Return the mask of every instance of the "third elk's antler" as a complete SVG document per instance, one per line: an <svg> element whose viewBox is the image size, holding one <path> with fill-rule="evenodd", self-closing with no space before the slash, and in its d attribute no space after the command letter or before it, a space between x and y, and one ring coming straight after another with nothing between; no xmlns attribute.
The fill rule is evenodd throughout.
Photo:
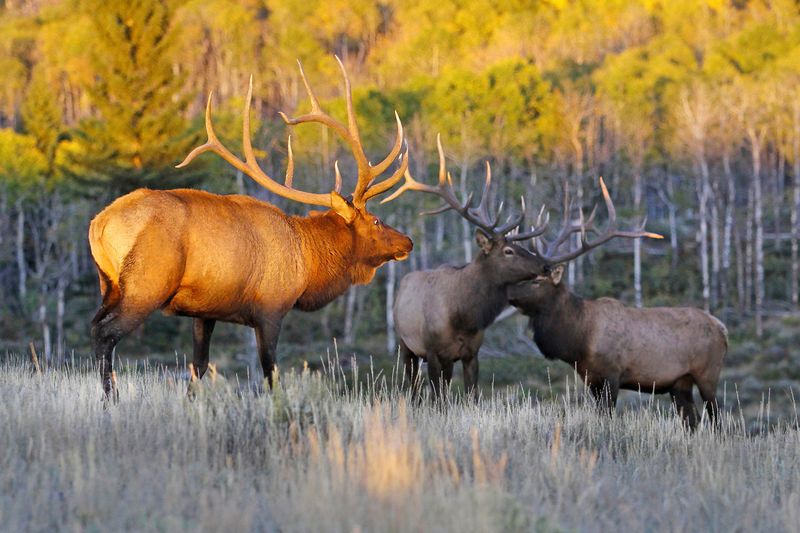
<svg viewBox="0 0 800 533"><path fill-rule="evenodd" d="M408 151L400 154L404 138L402 122L396 112L397 136L394 145L386 158L376 165L371 165L364 152L354 112L350 81L343 63L336 57L344 79L347 109L347 127L323 111L307 80L302 67L298 61L301 76L312 106L310 113L294 118L287 117L284 113L280 113L286 124L291 126L309 122L316 122L324 125L336 132L349 146L356 161L358 172L357 184L353 194L353 204L357 207L363 207L367 200L390 189L401 179L408 166ZM264 172L258 164L251 144L250 131L250 107L252 98L253 80L251 75L243 115L243 149L246 160L239 159L220 142L214 131L211 119L211 108L212 94L209 94L206 110L205 122L208 139L206 143L192 150L178 168L188 165L197 155L210 151L216 153L233 166L273 193L302 203L332 207L332 193L311 193L295 189L292 185L294 166L291 137L288 142L288 161L284 184L280 184ZM400 166L391 176L382 181L373 183L400 156ZM341 177L337 163L335 167L335 192L339 194L341 187Z"/></svg>
<svg viewBox="0 0 800 533"><path fill-rule="evenodd" d="M599 183L608 213L609 218L606 230L601 234L594 225L594 221L598 206L594 207L588 219L584 219L583 210L580 210L580 218L577 224L572 221L570 215L572 208L568 187L565 183L564 202L564 223L555 238L548 240L540 236L533 240L534 251L552 264L563 263L576 258L603 244L616 237L627 238L647 238L662 239L663 235L645 231L646 217L637 229L631 230L618 230L615 207L602 177L599 177ZM562 254L557 254L558 249L569 240L574 233L580 233L580 247ZM587 236L590 232L600 236L590 242ZM541 249L537 241L543 245ZM541 220L542 213L538 216Z"/></svg>
<svg viewBox="0 0 800 533"><path fill-rule="evenodd" d="M383 200L382 203L393 200L409 190L424 192L436 195L446 202L443 206L423 214L438 214L452 209L469 222L491 237L505 236L506 240L523 240L539 236L547 229L547 220L537 227L525 232L519 231L510 235L505 235L517 228L522 224L525 214L525 206L522 202L522 211L516 215L511 214L505 223L499 224L503 207L502 201L499 206L493 219L489 212L488 201L492 178L491 167L487 161L486 166L486 174L481 199L477 207L473 207L473 197L471 193L463 200L459 200L454 192L451 174L447 171L445 157L441 142L440 136L437 135L437 147L439 158L438 184L435 186L422 183L416 180L407 169L404 174L405 180L404 184L390 196Z"/></svg>

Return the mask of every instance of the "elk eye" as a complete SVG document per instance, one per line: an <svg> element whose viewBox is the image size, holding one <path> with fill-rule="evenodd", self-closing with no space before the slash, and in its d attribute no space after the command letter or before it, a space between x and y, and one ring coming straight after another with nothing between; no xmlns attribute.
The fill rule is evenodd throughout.
<svg viewBox="0 0 800 533"><path fill-rule="evenodd" d="M505 248L503 252L504 252L504 255L509 256L514 255L514 252L512 248Z"/></svg>
<svg viewBox="0 0 800 533"><path fill-rule="evenodd" d="M378 226L382 222L379 220L381 219L375 218L374 223L374 225Z"/></svg>

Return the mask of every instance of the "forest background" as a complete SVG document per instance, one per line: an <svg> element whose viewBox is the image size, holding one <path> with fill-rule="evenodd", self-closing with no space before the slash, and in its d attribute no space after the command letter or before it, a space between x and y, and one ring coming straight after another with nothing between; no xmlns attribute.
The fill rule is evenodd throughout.
<svg viewBox="0 0 800 533"><path fill-rule="evenodd" d="M497 185L492 195L511 204L522 195L535 210L544 202L558 221L562 182L568 181L579 206L588 209L599 200L597 178L604 176L620 214L630 225L647 216L648 229L664 234L664 241L616 242L569 266L568 283L583 297L614 296L632 305L688 305L706 308L728 324L732 346L724 378L746 399L757 401L771 388L794 391L800 378L800 315L798 311L800 176L800 9L795 1L664 1L288 0L140 0L8 0L0 1L0 348L6 355L25 352L31 340L49 365L90 357L88 323L100 299L86 236L90 218L117 196L139 187L164 188L188 186L220 193L247 193L274 203L289 212L304 213L308 207L276 198L211 154L180 172L173 167L203 138L204 99L214 90L216 127L227 146L240 146L243 97L250 74L254 75L254 144L269 175L283 173L288 130L276 113L303 111L308 106L295 63L300 59L318 95L335 113L343 113L341 80L332 54L341 57L353 80L356 108L368 154L375 158L391 145L395 109L405 124L414 175L434 179L436 133L441 133L451 171L462 192L479 188L484 161L491 161ZM318 313L289 313L278 350L284 364L323 357L336 337L338 354L392 363L396 356L390 302L400 278L411 270L469 261L474 253L472 230L455 215L417 216L436 200L411 193L374 211L412 236L416 248L407 262L385 265L371 285L356 287ZM506 316L491 329L482 353L484 382L550 386L570 369L538 359L521 316ZM295 183L306 190L329 191L337 158L346 178L354 176L348 150L319 127L292 130L297 168ZM182 362L191 345L191 320L154 317L117 348L118 356ZM212 358L231 371L257 370L251 329L221 326L212 346Z"/></svg>

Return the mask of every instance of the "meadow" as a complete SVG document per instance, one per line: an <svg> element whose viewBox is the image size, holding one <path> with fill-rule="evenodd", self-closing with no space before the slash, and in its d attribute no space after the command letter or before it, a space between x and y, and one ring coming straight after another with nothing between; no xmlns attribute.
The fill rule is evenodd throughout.
<svg viewBox="0 0 800 533"><path fill-rule="evenodd" d="M344 370L329 358L321 371L286 372L271 395L244 385L233 377L202 380L193 401L187 400L185 380L171 369L138 364L119 371L120 401L104 410L97 374L85 365L35 374L27 362L11 358L0 367L0 522L5 531L172 531L193 530L268 531L594 531L623 530L702 531L794 531L800 523L800 437L797 415L767 424L768 403L756 420L746 420L731 394L727 397L722 427L713 430L707 423L695 433L684 431L670 408L648 396L619 410L613 419L599 416L576 382L539 400L517 386L487 392L477 405L454 393L443 405L412 397L400 387L398 372L383 373L362 365Z"/></svg>

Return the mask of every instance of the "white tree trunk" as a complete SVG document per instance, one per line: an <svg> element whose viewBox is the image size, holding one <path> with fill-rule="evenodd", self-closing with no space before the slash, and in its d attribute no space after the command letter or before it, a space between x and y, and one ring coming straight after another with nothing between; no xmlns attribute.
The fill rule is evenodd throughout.
<svg viewBox="0 0 800 533"><path fill-rule="evenodd" d="M50 327L47 318L46 299L47 295L44 291L44 287L42 287L39 297L38 320L42 329L43 351L43 356L49 367L52 361L52 345Z"/></svg>
<svg viewBox="0 0 800 533"><path fill-rule="evenodd" d="M791 207L791 260L791 300L793 309L798 310L798 301L800 289L798 285L798 280L800 273L800 266L798 263L798 242L800 239L800 220L799 216L800 208L800 152L795 160L793 182L792 186L793 190L793 199Z"/></svg>
<svg viewBox="0 0 800 533"><path fill-rule="evenodd" d="M756 334L760 338L763 334L763 318L765 291L763 235L763 212L761 178L761 134L754 132L750 133L751 140L753 171L753 196L755 235L754 243L755 293Z"/></svg>
<svg viewBox="0 0 800 533"><path fill-rule="evenodd" d="M642 256L641 239L634 239L634 295L636 307L642 307L643 303L642 290L641 270ZM634 212L638 215L641 207L642 191L642 185L641 172L637 169L634 174Z"/></svg>
<svg viewBox="0 0 800 533"><path fill-rule="evenodd" d="M745 309L752 312L753 277L754 234L753 227L754 223L753 208L754 202L753 200L754 196L752 183L748 191L748 201L745 230L744 270Z"/></svg>
<svg viewBox="0 0 800 533"><path fill-rule="evenodd" d="M699 256L701 269L702 291L703 303L705 311L710 311L710 293L709 272L708 249L708 216L707 212L709 191L708 182L708 169L704 160L700 162L701 172L701 179L697 186L699 206L698 213Z"/></svg>
<svg viewBox="0 0 800 533"><path fill-rule="evenodd" d="M442 250L444 242L445 228L445 216L435 216L435 236L434 241L435 251L439 254Z"/></svg>
<svg viewBox="0 0 800 533"><path fill-rule="evenodd" d="M730 166L729 154L726 152L723 156L723 164L726 181L727 192L724 219L722 250L722 259L721 292L726 312L729 306L730 298L728 292L728 284L730 277L731 253L731 242L734 219L734 213L736 198L734 178Z"/></svg>
<svg viewBox="0 0 800 533"><path fill-rule="evenodd" d="M469 222L462 217L459 217L461 221L462 233L462 239L464 254L464 259L466 263L472 262L472 234ZM466 198L466 192L467 188L466 184L468 169L468 161L465 159L462 163L461 167L460 182L460 190L462 197Z"/></svg>
<svg viewBox="0 0 800 533"><path fill-rule="evenodd" d="M25 216L21 198L16 203L17 216L16 241L16 258L18 274L18 293L21 301L24 301L27 294L27 267L24 252L25 228Z"/></svg>
<svg viewBox="0 0 800 533"><path fill-rule="evenodd" d="M64 327L65 305L65 293L67 282L65 275L62 274L58 279L57 288L57 305L56 328L56 344L55 365L61 365L65 359L65 336Z"/></svg>
<svg viewBox="0 0 800 533"><path fill-rule="evenodd" d="M355 341L354 322L357 294L358 289L355 285L350 287L347 294L345 315L344 332L344 340L346 344L351 344Z"/></svg>
<svg viewBox="0 0 800 533"><path fill-rule="evenodd" d="M425 217L418 217L418 228L419 230L417 238L415 240L416 247L418 247L421 265L421 269L424 270L428 269L430 264L429 252L429 248L426 237L427 233Z"/></svg>
<svg viewBox="0 0 800 533"><path fill-rule="evenodd" d="M394 357L397 351L397 343L396 338L393 305L395 297L396 271L397 265L395 261L389 261L387 268L386 293L386 317L387 339L387 352Z"/></svg>
<svg viewBox="0 0 800 533"><path fill-rule="evenodd" d="M793 310L798 310L798 293L800 290L798 278L800 274L800 266L798 263L798 242L800 239L800 217L798 212L800 211L800 102L795 101L793 107L793 136L792 140L793 152L793 181L792 186L793 198L790 210L791 226L791 299Z"/></svg>
<svg viewBox="0 0 800 533"><path fill-rule="evenodd" d="M667 179L667 192L669 196L668 211L670 234L671 262L673 271L677 270L679 255L678 229L677 220L677 208L674 201L675 196L674 189L674 184L672 176L668 174Z"/></svg>

